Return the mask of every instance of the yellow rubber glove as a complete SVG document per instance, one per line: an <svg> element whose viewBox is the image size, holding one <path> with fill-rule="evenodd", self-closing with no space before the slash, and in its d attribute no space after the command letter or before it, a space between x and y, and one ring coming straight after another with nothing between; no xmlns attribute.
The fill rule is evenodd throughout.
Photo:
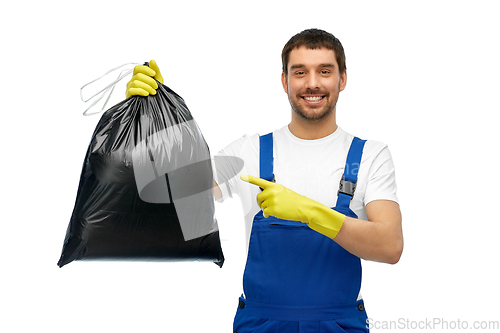
<svg viewBox="0 0 500 333"><path fill-rule="evenodd" d="M272 216L286 220L299 221L305 223L312 229L330 238L335 238L342 226L346 216L316 201L301 195L281 185L259 178L246 175L240 175L242 180L261 187L263 191L257 195L257 201L263 212L264 217Z"/></svg>
<svg viewBox="0 0 500 333"><path fill-rule="evenodd" d="M156 94L156 89L158 89L158 85L155 79L164 84L163 78L157 65L155 61L151 60L149 63L149 67L144 65L139 65L135 66L132 79L127 83L126 98L136 95L144 96L148 96L149 94L154 95Z"/></svg>

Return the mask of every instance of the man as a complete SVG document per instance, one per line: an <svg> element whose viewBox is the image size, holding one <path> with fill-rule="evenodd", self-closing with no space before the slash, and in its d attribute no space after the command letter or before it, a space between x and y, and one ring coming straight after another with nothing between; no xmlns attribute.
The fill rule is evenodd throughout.
<svg viewBox="0 0 500 333"><path fill-rule="evenodd" d="M223 149L217 156L235 156L243 160L245 168L240 178L224 179L226 175L235 174L232 166L227 163L215 164L214 180L216 197L221 201L235 194L240 195L245 213L248 257L243 279L244 293L241 297L234 323L234 332L341 332L368 332L363 301L360 294L361 274L360 258L394 264L398 262L403 248L403 241L400 210L397 202L394 166L387 146L378 142L361 140L343 131L336 123L336 103L347 82L344 50L338 39L323 30L308 29L292 37L282 51L283 68L282 83L291 105L291 122L286 126L267 135L246 135ZM153 60L149 67L137 66L132 79L127 86L127 96L154 94L158 84L151 77L163 81L157 65Z"/></svg>

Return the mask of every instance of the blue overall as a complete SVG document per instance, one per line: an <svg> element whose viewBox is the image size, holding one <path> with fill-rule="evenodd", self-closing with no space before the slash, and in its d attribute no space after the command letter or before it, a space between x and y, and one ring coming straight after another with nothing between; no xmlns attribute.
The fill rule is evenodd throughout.
<svg viewBox="0 0 500 333"><path fill-rule="evenodd" d="M249 244L247 261L243 279L244 296L240 297L239 304L233 326L234 333L296 333L367 332L367 317L362 300L357 301L361 283L361 263L359 258L349 253L331 239L309 228L305 223L280 219L273 217L264 218L261 210L254 218ZM354 138L349 151L336 205L335 210L351 217L358 218L349 207L357 177L365 141ZM273 139L271 133L260 138L260 177L270 181L274 180L273 167Z"/></svg>

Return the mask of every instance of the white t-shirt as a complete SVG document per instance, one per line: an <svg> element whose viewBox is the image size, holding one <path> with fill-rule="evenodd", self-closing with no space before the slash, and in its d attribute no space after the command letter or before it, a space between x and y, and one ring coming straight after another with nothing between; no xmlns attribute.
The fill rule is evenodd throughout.
<svg viewBox="0 0 500 333"><path fill-rule="evenodd" d="M273 132L274 173L276 182L298 193L331 207L335 206L341 177L344 171L347 154L354 136L339 128L329 136L315 140L305 140L295 137L289 130L287 125ZM239 196L244 211L247 249L254 215L261 209L257 206L256 196L260 191L259 187L243 181L238 177L243 174L259 177L259 134L246 135L230 144L218 153L214 159L214 177L222 192L221 202L235 195ZM387 145L376 141L368 140L365 145L359 170L356 190L350 207L360 219L366 219L365 205L374 200L389 200L397 202L394 165ZM235 163L229 163L231 158L216 158L218 157L237 157L243 161L243 169Z"/></svg>

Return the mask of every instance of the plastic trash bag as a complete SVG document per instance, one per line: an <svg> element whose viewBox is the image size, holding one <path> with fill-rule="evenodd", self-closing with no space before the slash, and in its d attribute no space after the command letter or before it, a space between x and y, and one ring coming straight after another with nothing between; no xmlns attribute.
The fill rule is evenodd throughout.
<svg viewBox="0 0 500 333"><path fill-rule="evenodd" d="M67 231L58 267L62 267L74 260L119 260L172 261L209 260L222 267L224 260L215 213L213 193L213 177L209 149L197 125L182 98L166 86L159 84L156 96L133 96L112 107L102 115L93 135L85 158L74 209Z"/></svg>

